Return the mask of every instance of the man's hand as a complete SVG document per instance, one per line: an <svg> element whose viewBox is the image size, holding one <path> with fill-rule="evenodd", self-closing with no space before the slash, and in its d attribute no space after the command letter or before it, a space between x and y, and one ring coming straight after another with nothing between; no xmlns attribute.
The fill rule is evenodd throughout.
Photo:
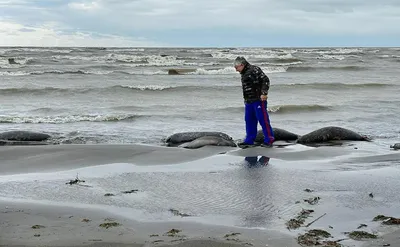
<svg viewBox="0 0 400 247"><path fill-rule="evenodd" d="M260 97L261 101L266 101L268 97L268 95L261 95Z"/></svg>

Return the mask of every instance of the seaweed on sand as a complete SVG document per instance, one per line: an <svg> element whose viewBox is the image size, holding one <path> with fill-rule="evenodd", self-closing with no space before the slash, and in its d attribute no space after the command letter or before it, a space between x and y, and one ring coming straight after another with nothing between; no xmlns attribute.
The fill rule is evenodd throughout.
<svg viewBox="0 0 400 247"><path fill-rule="evenodd" d="M387 225L400 225L400 218L390 217L383 215L379 215L375 217L374 217L373 221L382 221L382 224Z"/></svg>
<svg viewBox="0 0 400 247"><path fill-rule="evenodd" d="M349 232L348 235L351 239L355 240L372 239L376 239L377 237L377 235L373 234L363 231L351 231L353 232Z"/></svg>

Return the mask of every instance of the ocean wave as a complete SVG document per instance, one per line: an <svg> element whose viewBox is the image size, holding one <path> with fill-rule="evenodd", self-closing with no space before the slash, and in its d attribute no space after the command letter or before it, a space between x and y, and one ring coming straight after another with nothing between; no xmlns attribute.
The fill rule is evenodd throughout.
<svg viewBox="0 0 400 247"><path fill-rule="evenodd" d="M84 69L61 71L62 70L37 71L25 71L21 70L17 71L0 71L0 76L30 76L51 74L58 75L68 75L66 74L75 75L106 75L116 73L130 75L166 75L170 74L175 75L179 74L182 75L217 75L238 74L233 67L217 68L187 68L179 69L181 68L158 70L154 71L150 70L146 71L146 70L131 71L127 70L102 70L99 66L99 70L84 70ZM279 66L268 66L262 68L265 73L281 73L286 71L286 68ZM204 64L207 65L213 65L211 64ZM104 68L107 69L107 67Z"/></svg>
<svg viewBox="0 0 400 247"><path fill-rule="evenodd" d="M237 73L233 66L231 67L217 68L213 69L197 68L171 69L168 70L168 74L179 75L177 74L182 75L186 74L191 75L218 75L233 74L237 74ZM279 66L269 66L267 67L263 66L262 69L265 73L281 73L286 71L287 70L283 67Z"/></svg>
<svg viewBox="0 0 400 247"><path fill-rule="evenodd" d="M11 48L5 48L4 51L6 53L16 53L20 52L29 53L42 53L46 52L53 53L61 53L66 54L71 52L75 49L73 48L51 48L39 47L35 48L31 47L22 47L18 48L12 47L14 48L9 47Z"/></svg>
<svg viewBox="0 0 400 247"><path fill-rule="evenodd" d="M48 71L0 71L0 76L23 76L36 75L55 74L61 75L66 74L89 75L103 75L113 73L113 71L109 71L99 70L95 71L75 70L66 71L56 70L50 70Z"/></svg>
<svg viewBox="0 0 400 247"><path fill-rule="evenodd" d="M327 106L315 104L316 105L279 105L268 107L267 111L274 114L296 113L304 112L325 111L330 111L333 109L332 106ZM216 109L211 109L211 111L217 110L218 111L233 113L243 113L244 111L244 107L228 107L224 108Z"/></svg>
<svg viewBox="0 0 400 247"><path fill-rule="evenodd" d="M292 66L288 67L286 71L289 72L300 72L319 71L337 70L342 71L356 71L367 70L367 68L360 66L351 65L347 66L339 66L323 67L303 66Z"/></svg>
<svg viewBox="0 0 400 247"><path fill-rule="evenodd" d="M137 85L131 86L115 85L117 86L113 86L110 88L119 89L126 89L144 91L158 91L169 90L179 88L183 88L192 87L190 86L178 86L160 85Z"/></svg>
<svg viewBox="0 0 400 247"><path fill-rule="evenodd" d="M177 86L169 85L118 85L107 87L103 87L95 88L97 87L79 88L62 88L54 87L32 88L4 88L0 89L0 95L10 96L23 95L47 95L52 94L61 95L78 94L101 93L103 94L108 93L113 93L111 94L119 93L128 92L126 93L135 92L151 92L174 91L178 92L183 91L188 91L211 90L227 90L225 89L237 86L232 84L233 85L221 85L199 86L191 86L181 85Z"/></svg>
<svg viewBox="0 0 400 247"><path fill-rule="evenodd" d="M87 94L91 92L103 92L103 93L108 91L112 93L116 91L122 91L126 90L127 91L131 90L144 91L160 91L170 89L175 87L169 86L153 85L125 86L119 85L114 86L101 88L59 88L55 87L33 88L6 88L0 89L0 95L14 96L17 95L23 95L27 94L32 95L32 94L37 95L61 94L63 95L74 94Z"/></svg>
<svg viewBox="0 0 400 247"><path fill-rule="evenodd" d="M389 87L396 86L392 84L378 83L351 83L353 84L345 83L301 83L297 84L293 83L294 84L288 84L278 85L274 86L277 88L288 89L294 89L298 90L299 88L304 89L334 89L338 90L342 89L357 88L376 88Z"/></svg>
<svg viewBox="0 0 400 247"><path fill-rule="evenodd" d="M151 84L149 85L116 85L108 87L96 87L74 88L45 87L41 88L29 88L25 87L21 88L0 88L0 95L7 96L40 95L52 95L60 96L58 95L66 96L74 94L87 94L94 93L98 94L135 93L145 93L143 92L152 93L172 92L215 91L224 91L232 89L240 90L240 85L236 84L201 85L163 85ZM329 89L339 90L353 88L372 88L392 87L397 85L380 83L356 83L352 84L340 83L304 83L296 84L281 84L273 85L275 90L287 90L312 89L331 90Z"/></svg>
<svg viewBox="0 0 400 247"><path fill-rule="evenodd" d="M326 59L340 60L344 60L345 58L345 56L343 55L330 55L324 54L320 57L316 57L319 59L319 58Z"/></svg>
<svg viewBox="0 0 400 247"><path fill-rule="evenodd" d="M365 52L363 48L327 48L317 49L312 48L308 49L300 49L299 51L306 53L315 53L319 54L336 55L361 55Z"/></svg>
<svg viewBox="0 0 400 247"><path fill-rule="evenodd" d="M128 121L132 121L142 116L126 114L121 115L71 115L49 116L0 116L0 123L16 123L21 124L25 123L36 124L46 123L51 124L61 124L79 122L107 122Z"/></svg>
<svg viewBox="0 0 400 247"><path fill-rule="evenodd" d="M293 63L295 64L303 62L303 59L292 57L289 57L285 58L275 58L271 59L272 62L279 63L287 63L291 64Z"/></svg>
<svg viewBox="0 0 400 247"><path fill-rule="evenodd" d="M316 105L282 105L272 106L268 108L268 111L272 113L294 113L305 112L324 111L328 111L332 110L332 107L331 106L327 106L315 104Z"/></svg>
<svg viewBox="0 0 400 247"><path fill-rule="evenodd" d="M39 107L41 108L37 108L30 111L31 113L48 114L59 114L60 112L64 112L68 110L67 108L59 108L43 107Z"/></svg>
<svg viewBox="0 0 400 247"><path fill-rule="evenodd" d="M33 94L39 94L39 95L43 94L56 93L60 93L64 94L70 92L74 92L87 93L88 89L79 89L65 88L49 87L46 87L42 88L4 88L0 89L0 95L12 96L16 95Z"/></svg>
<svg viewBox="0 0 400 247"><path fill-rule="evenodd" d="M94 62L98 63L101 62L109 64L125 64L135 66L177 66L185 64L185 60L179 59L174 55L152 55L130 54L126 54L110 53L103 55L95 55L91 56L83 55L60 55L52 56L52 59L59 61L69 61L67 60L80 61Z"/></svg>

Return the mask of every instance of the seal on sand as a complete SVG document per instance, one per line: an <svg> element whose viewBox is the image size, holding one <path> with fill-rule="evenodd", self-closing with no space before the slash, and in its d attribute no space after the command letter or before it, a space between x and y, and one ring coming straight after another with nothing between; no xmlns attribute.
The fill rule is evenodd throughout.
<svg viewBox="0 0 400 247"><path fill-rule="evenodd" d="M279 128L273 128L274 135L275 141L296 141L299 137L300 136L296 134ZM256 137L255 142L258 143L263 143L264 139L264 136L262 130L259 130Z"/></svg>
<svg viewBox="0 0 400 247"><path fill-rule="evenodd" d="M177 146L185 142L190 142L201 137L206 136L211 136L220 137L226 140L230 141L234 140L230 136L224 133L220 132L182 132L180 133L176 133L168 137L165 142L166 142L168 146Z"/></svg>
<svg viewBox="0 0 400 247"><path fill-rule="evenodd" d="M48 145L48 143L36 141L14 141L4 140L0 140L0 146L24 146L41 145Z"/></svg>
<svg viewBox="0 0 400 247"><path fill-rule="evenodd" d="M318 129L300 137L297 142L301 144L329 142L330 141L338 141L342 140L349 141L370 141L367 136L363 136L353 131L344 128L333 126L330 126Z"/></svg>
<svg viewBox="0 0 400 247"><path fill-rule="evenodd" d="M217 136L202 136L190 142L187 142L180 145L178 147L193 149L199 148L207 145L218 146L225 146L236 147L237 145L232 140L228 140L224 138Z"/></svg>
<svg viewBox="0 0 400 247"><path fill-rule="evenodd" d="M28 131L10 131L6 132L0 133L0 140L17 141L43 141L49 139L51 136L47 134L34 132Z"/></svg>
<svg viewBox="0 0 400 247"><path fill-rule="evenodd" d="M395 150L399 150L400 148L400 143L395 143L395 144L390 146L390 148L394 149Z"/></svg>

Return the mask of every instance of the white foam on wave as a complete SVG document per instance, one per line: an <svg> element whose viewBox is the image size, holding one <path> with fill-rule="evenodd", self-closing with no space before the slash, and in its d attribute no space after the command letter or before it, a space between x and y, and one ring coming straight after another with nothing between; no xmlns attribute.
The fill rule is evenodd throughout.
<svg viewBox="0 0 400 247"><path fill-rule="evenodd" d="M282 53L277 51L265 50L259 50L261 51L254 52L250 52L246 54L236 53L232 53L216 52L212 53L213 58L232 60L232 61L238 56L245 56L246 59L251 62L252 59L292 59L296 58L290 53Z"/></svg>
<svg viewBox="0 0 400 247"><path fill-rule="evenodd" d="M32 123L36 124L41 123L60 124L64 123L85 122L83 121L93 122L114 121L118 121L134 117L134 115L125 114L117 115L108 115L95 114L91 115L74 115L52 116L0 116L0 123Z"/></svg>
<svg viewBox="0 0 400 247"><path fill-rule="evenodd" d="M280 63L274 63L264 62L258 64L261 66L288 66L301 64L304 62L298 61L294 61L296 62Z"/></svg>
<svg viewBox="0 0 400 247"><path fill-rule="evenodd" d="M19 76L36 75L53 74L57 75L68 74L87 74L100 75L104 75L113 73L113 71L106 71L96 70L88 71L82 70L68 71L54 70L50 70L48 71L0 71L0 76ZM7 65L3 67L6 68L12 67Z"/></svg>
<svg viewBox="0 0 400 247"><path fill-rule="evenodd" d="M0 76L21 76L30 75L30 72L20 71L0 71ZM7 67L9 66L5 66L5 68Z"/></svg>
<svg viewBox="0 0 400 247"><path fill-rule="evenodd" d="M340 60L344 60L346 58L342 55L329 55L323 54L321 57L324 59Z"/></svg>
<svg viewBox="0 0 400 247"><path fill-rule="evenodd" d="M44 52L61 53L66 53L64 54L70 53L73 51L73 47L72 49L61 49L53 48L33 48L25 47L21 47L19 48L12 48L6 49L3 51L8 52L37 52L39 53Z"/></svg>
<svg viewBox="0 0 400 247"><path fill-rule="evenodd" d="M233 74L237 74L236 70L232 67L224 67L226 68L218 69L207 69L199 68L192 72L187 73L187 74L206 75L214 75ZM264 72L265 73L279 73L286 72L287 68L281 67L261 67L261 68Z"/></svg>
<svg viewBox="0 0 400 247"><path fill-rule="evenodd" d="M176 86L160 85L136 85L134 86L122 86L123 88L127 88L140 90L143 91L147 90L158 91L163 91L161 90L176 88Z"/></svg>

